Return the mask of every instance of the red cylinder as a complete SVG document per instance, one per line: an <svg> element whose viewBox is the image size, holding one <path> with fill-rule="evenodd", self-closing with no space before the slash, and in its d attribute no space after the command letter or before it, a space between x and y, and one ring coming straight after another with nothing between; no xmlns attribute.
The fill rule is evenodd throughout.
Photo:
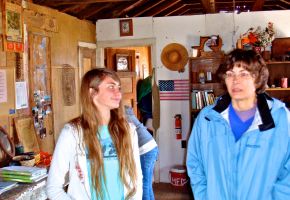
<svg viewBox="0 0 290 200"><path fill-rule="evenodd" d="M179 114L175 115L175 129L181 129L182 125L181 120L181 116L182 115Z"/></svg>
<svg viewBox="0 0 290 200"><path fill-rule="evenodd" d="M177 188L181 188L185 187L188 181L187 173L186 172L186 168L183 166L177 166L173 168L172 168L169 173L170 177L170 179L171 185Z"/></svg>
<svg viewBox="0 0 290 200"><path fill-rule="evenodd" d="M182 138L182 119L180 114L176 114L175 117L175 127L176 139L179 140Z"/></svg>

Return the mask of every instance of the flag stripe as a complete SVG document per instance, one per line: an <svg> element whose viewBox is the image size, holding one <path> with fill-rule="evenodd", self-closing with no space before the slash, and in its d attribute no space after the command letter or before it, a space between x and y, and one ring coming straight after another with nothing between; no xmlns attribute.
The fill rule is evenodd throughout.
<svg viewBox="0 0 290 200"><path fill-rule="evenodd" d="M189 100L190 98L190 84L189 80L159 80L160 99L161 100Z"/></svg>

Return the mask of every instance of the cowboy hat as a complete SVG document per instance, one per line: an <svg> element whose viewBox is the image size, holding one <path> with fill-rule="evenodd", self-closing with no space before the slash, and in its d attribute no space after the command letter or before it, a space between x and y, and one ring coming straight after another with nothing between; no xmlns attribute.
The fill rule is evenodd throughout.
<svg viewBox="0 0 290 200"><path fill-rule="evenodd" d="M184 67L186 64L188 60L188 53L185 47L182 45L178 43L171 43L169 44L163 48L161 55L161 60L164 66L170 70L175 71L183 72L184 71Z"/></svg>

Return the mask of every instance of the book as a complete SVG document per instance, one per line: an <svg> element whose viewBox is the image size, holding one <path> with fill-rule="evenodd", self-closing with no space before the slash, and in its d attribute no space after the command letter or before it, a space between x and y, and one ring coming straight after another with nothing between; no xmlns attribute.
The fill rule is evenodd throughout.
<svg viewBox="0 0 290 200"><path fill-rule="evenodd" d="M4 167L0 169L0 176L5 175L21 175L33 177L38 177L42 175L47 174L47 172L46 168L33 167L21 166L7 166L9 167Z"/></svg>
<svg viewBox="0 0 290 200"><path fill-rule="evenodd" d="M45 174L35 177L19 176L14 176L12 175L8 176L4 176L0 177L3 179L1 180L8 181L12 181L26 183L32 183L37 182L47 177L47 174Z"/></svg>
<svg viewBox="0 0 290 200"><path fill-rule="evenodd" d="M9 181L0 181L0 194L1 194L17 186L18 185L17 182Z"/></svg>

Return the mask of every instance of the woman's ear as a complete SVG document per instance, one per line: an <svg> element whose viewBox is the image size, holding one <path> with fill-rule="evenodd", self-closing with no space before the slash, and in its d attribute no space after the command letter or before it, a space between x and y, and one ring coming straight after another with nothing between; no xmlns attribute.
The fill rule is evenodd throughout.
<svg viewBox="0 0 290 200"><path fill-rule="evenodd" d="M96 90L93 88L89 88L89 92L90 96L94 96L96 94Z"/></svg>

